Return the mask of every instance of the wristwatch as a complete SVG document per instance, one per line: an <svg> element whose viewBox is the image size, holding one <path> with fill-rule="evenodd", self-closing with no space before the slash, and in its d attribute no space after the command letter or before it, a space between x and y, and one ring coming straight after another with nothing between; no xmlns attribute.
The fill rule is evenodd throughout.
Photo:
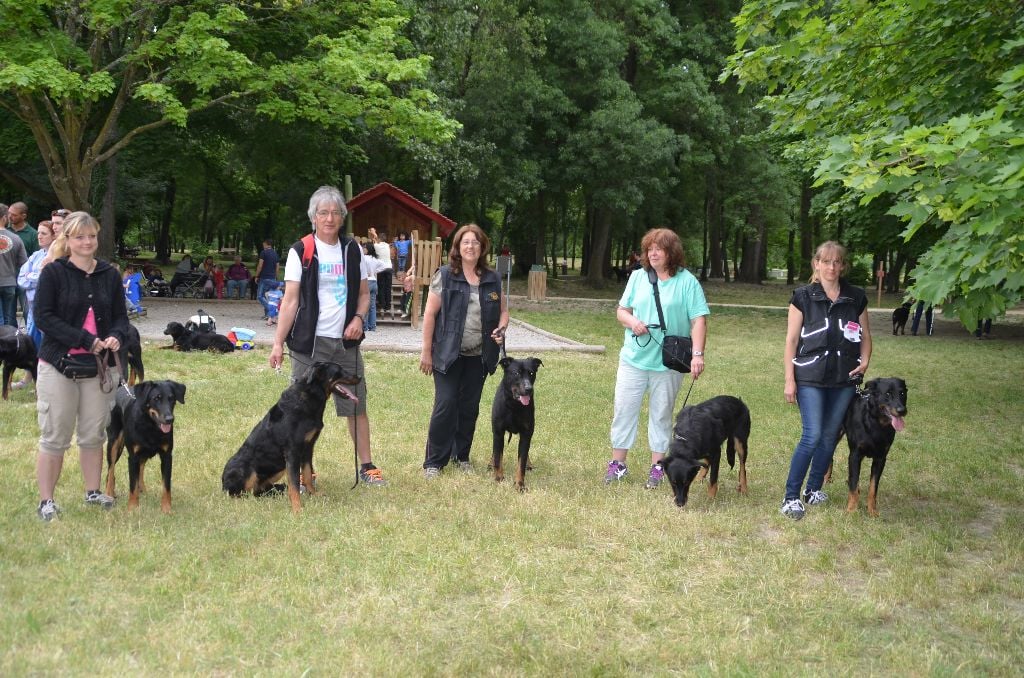
<svg viewBox="0 0 1024 678"><path fill-rule="evenodd" d="M704 352L699 350L695 350L691 353L693 357L702 357L704 356Z"/></svg>

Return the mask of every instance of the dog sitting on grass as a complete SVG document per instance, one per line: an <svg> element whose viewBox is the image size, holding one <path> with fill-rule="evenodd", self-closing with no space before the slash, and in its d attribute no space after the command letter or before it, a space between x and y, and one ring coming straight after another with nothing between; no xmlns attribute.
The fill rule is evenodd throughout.
<svg viewBox="0 0 1024 678"><path fill-rule="evenodd" d="M288 387L259 423L253 429L238 451L226 463L222 476L222 488L232 496L239 496L244 492L251 492L256 495L271 493L277 480L287 474L287 489L293 512L301 511L300 478L313 479L312 457L315 445L323 428L323 415L327 401L332 393L353 401L358 398L345 387L359 383L359 377L347 374L338 364L319 362L313 364L301 378ZM309 494L316 494L315 483L309 482L305 487Z"/></svg>

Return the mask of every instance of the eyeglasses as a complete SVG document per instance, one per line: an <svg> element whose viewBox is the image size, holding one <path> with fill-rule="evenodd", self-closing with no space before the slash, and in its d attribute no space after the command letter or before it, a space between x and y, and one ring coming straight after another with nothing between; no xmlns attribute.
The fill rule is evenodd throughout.
<svg viewBox="0 0 1024 678"><path fill-rule="evenodd" d="M334 217L341 217L345 214L339 210L317 210L314 214L318 217L324 218L329 216Z"/></svg>
<svg viewBox="0 0 1024 678"><path fill-rule="evenodd" d="M839 259L831 260L825 260L819 259L820 264L827 267L832 266L840 267L844 264L843 260L837 260Z"/></svg>
<svg viewBox="0 0 1024 678"><path fill-rule="evenodd" d="M468 240L464 239L460 241L460 245L472 247L476 248L481 246L481 242L474 240Z"/></svg>

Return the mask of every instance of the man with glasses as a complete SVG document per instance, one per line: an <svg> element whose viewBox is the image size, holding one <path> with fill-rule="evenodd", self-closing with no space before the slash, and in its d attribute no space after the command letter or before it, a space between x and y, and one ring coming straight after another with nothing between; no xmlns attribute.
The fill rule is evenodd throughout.
<svg viewBox="0 0 1024 678"><path fill-rule="evenodd" d="M300 379L313 362L330 362L338 364L349 374L355 374L361 381L352 388L358 401L334 398L337 415L346 418L360 464L358 476L362 483L371 486L386 486L381 471L372 463L364 365L359 346L364 336L366 314L369 310L370 298L362 249L354 239L340 234L347 211L344 200L337 188L323 185L310 197L308 214L314 231L292 245L287 256L284 275L285 289L278 315L278 324L269 360L270 366L276 369L282 365L285 342L290 350L292 380ZM314 480L306 477L303 482L308 486Z"/></svg>

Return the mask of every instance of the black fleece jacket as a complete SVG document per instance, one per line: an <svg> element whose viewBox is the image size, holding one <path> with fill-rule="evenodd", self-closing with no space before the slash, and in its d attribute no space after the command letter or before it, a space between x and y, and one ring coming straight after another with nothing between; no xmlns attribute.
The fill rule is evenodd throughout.
<svg viewBox="0 0 1024 678"><path fill-rule="evenodd" d="M129 324L122 281L116 270L106 261L98 260L92 273L87 273L73 265L67 258L61 258L44 267L40 274L33 309L35 320L44 337L39 352L39 358L53 365L72 348L90 350L95 340L112 336L124 343ZM99 337L83 329L89 307L93 308Z"/></svg>

